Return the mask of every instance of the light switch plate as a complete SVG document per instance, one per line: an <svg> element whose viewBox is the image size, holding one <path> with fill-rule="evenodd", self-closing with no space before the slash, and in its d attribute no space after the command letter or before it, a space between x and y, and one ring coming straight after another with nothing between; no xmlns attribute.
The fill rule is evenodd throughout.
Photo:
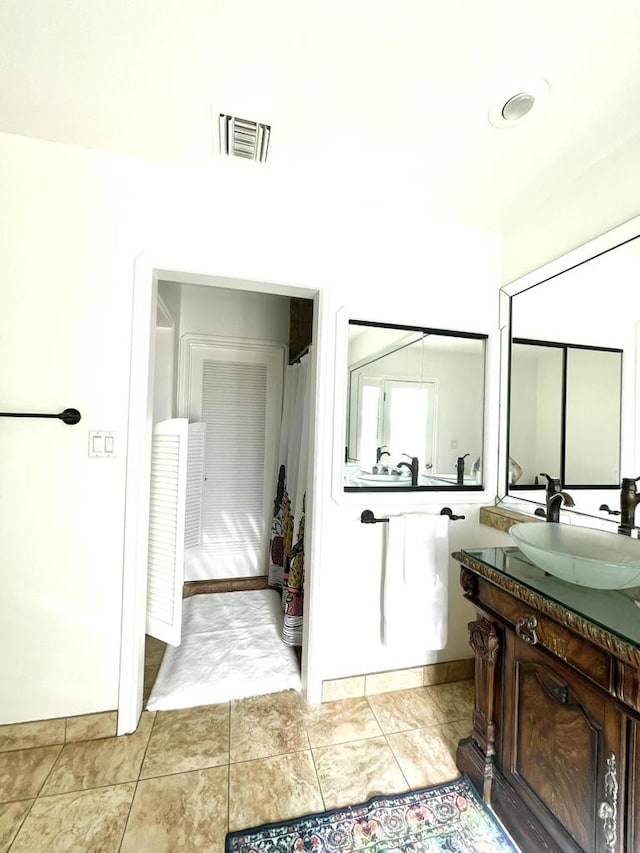
<svg viewBox="0 0 640 853"><path fill-rule="evenodd" d="M89 442L88 453L90 457L104 458L109 457L114 457L116 454L116 441L115 432L99 430L97 431L89 431Z"/></svg>

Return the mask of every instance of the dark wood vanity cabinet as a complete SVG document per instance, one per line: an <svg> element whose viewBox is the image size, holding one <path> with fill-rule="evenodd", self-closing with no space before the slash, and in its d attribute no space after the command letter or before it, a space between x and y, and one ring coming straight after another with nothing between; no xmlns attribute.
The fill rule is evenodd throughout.
<svg viewBox="0 0 640 853"><path fill-rule="evenodd" d="M471 645L475 654L476 695L472 735L460 742L457 754L459 770L466 772L525 853L640 853L640 701L638 648L628 647L606 631L562 610L559 604L459 553L453 555L462 563L461 582L465 596L476 606L477 619L469 625Z"/></svg>
<svg viewBox="0 0 640 853"><path fill-rule="evenodd" d="M506 630L504 636L504 710L503 714L501 768L506 781L530 811L538 816L546 830L559 841L562 851L607 851L604 822L598 817L599 805L605 798L608 757L614 756L617 764L624 753L626 718L602 693L551 656L521 641L512 630Z"/></svg>

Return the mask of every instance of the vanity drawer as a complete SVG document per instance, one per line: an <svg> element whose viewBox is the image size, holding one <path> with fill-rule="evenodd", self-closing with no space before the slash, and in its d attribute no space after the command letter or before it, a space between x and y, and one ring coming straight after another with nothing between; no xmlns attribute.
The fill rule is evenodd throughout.
<svg viewBox="0 0 640 853"><path fill-rule="evenodd" d="M478 576L478 587L476 603L485 605L505 622L509 624L529 642L547 650L556 657L578 670L607 692L611 691L611 659L608 653L601 649L588 643L581 637L551 618L534 610L526 604L483 578ZM524 620L528 616L535 618L535 627L529 628Z"/></svg>

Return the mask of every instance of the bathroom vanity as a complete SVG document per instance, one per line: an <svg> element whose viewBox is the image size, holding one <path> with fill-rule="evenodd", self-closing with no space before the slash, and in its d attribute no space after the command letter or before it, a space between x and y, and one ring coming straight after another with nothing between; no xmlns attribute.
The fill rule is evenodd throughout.
<svg viewBox="0 0 640 853"><path fill-rule="evenodd" d="M475 703L472 734L458 744L457 763L498 815L524 853L638 853L640 849L640 608L634 597L640 590L595 590L569 584L543 572L527 560L516 547L460 550L452 555L461 563L461 583L465 597L476 607L477 619L469 625L470 642L475 654Z"/></svg>

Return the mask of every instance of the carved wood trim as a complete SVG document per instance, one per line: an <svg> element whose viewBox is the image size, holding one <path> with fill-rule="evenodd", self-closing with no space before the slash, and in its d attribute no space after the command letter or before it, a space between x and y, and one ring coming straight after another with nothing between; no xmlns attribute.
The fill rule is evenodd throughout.
<svg viewBox="0 0 640 853"><path fill-rule="evenodd" d="M490 664L495 665L500 646L500 642L494 623L485 618L483 618L468 624L469 633L470 637L469 642L472 649L478 655L486 662Z"/></svg>
<svg viewBox="0 0 640 853"><path fill-rule="evenodd" d="M481 562L468 555L458 551L451 554L462 566L478 574L525 603L595 644L624 662L640 668L640 649L621 639L600 627L551 600L546 596L528 588Z"/></svg>
<svg viewBox="0 0 640 853"><path fill-rule="evenodd" d="M478 585L477 576L474 572L463 566L462 565L460 573L460 583L465 597L472 598L476 596L478 591Z"/></svg>
<svg viewBox="0 0 640 853"><path fill-rule="evenodd" d="M500 650L500 639L495 622L487 618L482 617L468 624L470 645L475 654L475 683L476 687L475 706L473 716L473 737L484 757L485 764L483 775L483 800L490 803L493 772L493 763L496 750L496 719L498 658Z"/></svg>

